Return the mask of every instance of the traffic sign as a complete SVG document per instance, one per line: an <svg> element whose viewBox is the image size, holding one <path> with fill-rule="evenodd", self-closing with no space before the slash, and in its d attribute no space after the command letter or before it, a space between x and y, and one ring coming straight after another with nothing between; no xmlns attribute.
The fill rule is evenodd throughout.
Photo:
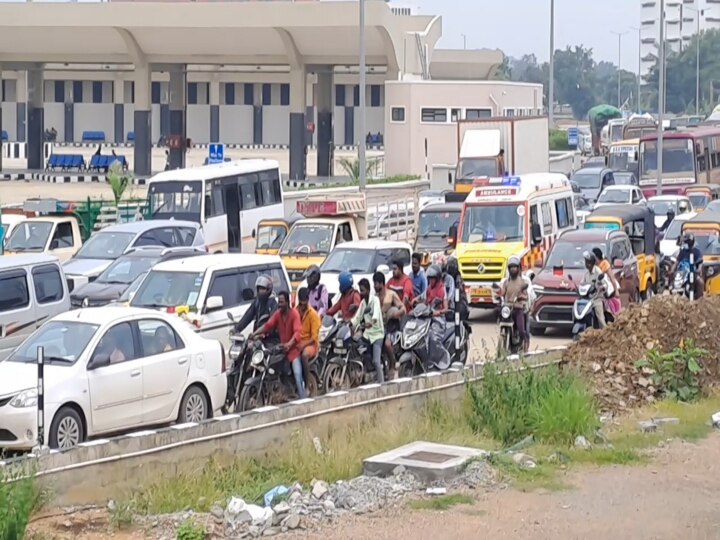
<svg viewBox="0 0 720 540"><path fill-rule="evenodd" d="M209 144L209 150L208 163L211 164L218 163L222 163L224 160L224 144Z"/></svg>
<svg viewBox="0 0 720 540"><path fill-rule="evenodd" d="M578 128L574 128L570 127L567 132L567 142L568 146L573 147L577 147L579 143L579 135Z"/></svg>

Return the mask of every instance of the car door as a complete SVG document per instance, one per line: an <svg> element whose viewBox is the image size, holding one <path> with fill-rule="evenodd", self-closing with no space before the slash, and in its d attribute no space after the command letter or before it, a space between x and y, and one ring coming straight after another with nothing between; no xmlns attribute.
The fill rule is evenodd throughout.
<svg viewBox="0 0 720 540"><path fill-rule="evenodd" d="M218 340L227 348L229 344L228 330L231 322L227 316L228 311L237 319L241 318L254 296L254 279L250 291L244 291L249 299L242 310L240 304L241 290L248 287L240 287L238 267L214 271L209 277L208 291L202 303L202 324L199 332L205 338ZM207 300L213 297L222 297L222 308L211 309L207 307Z"/></svg>
<svg viewBox="0 0 720 540"><path fill-rule="evenodd" d="M36 320L32 331L41 326L44 322L58 314L70 310L70 301L66 283L61 274L59 266L51 263L34 267L31 272L36 304L35 308Z"/></svg>
<svg viewBox="0 0 720 540"><path fill-rule="evenodd" d="M37 326L36 308L33 295L29 285L29 277L27 271L23 268L0 271L0 361L4 360L9 354L25 340L30 333L34 332Z"/></svg>
<svg viewBox="0 0 720 540"><path fill-rule="evenodd" d="M185 388L191 360L190 353L176 331L167 323L159 319L148 318L137 321L142 357L142 385L143 389L142 424L151 424L171 421L175 407Z"/></svg>
<svg viewBox="0 0 720 540"><path fill-rule="evenodd" d="M143 367L139 352L140 347L134 322L119 322L109 328L100 339L91 356L87 368L88 387L90 393L92 433L110 432L142 425L143 389ZM103 356L110 356L110 363L96 367L95 363Z"/></svg>

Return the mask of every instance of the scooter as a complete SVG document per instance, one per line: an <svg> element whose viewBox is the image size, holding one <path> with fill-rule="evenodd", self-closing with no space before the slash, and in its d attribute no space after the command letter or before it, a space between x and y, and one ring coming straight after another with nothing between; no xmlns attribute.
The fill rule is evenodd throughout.
<svg viewBox="0 0 720 540"><path fill-rule="evenodd" d="M595 314L594 303L597 299L603 299L610 298L614 292L612 282L606 278L605 274L601 273L598 278L589 283L577 285L576 288L579 296L575 301L573 305L573 323L572 335L573 341L579 340L581 334L589 328L599 329L599 323ZM614 317L603 301L605 320L607 324L614 322ZM572 275L567 278L572 282Z"/></svg>
<svg viewBox="0 0 720 540"><path fill-rule="evenodd" d="M673 277L672 284L670 288L670 292L672 295L685 296L690 299L691 295L691 289L690 276L691 272L689 263L683 261L678 267Z"/></svg>
<svg viewBox="0 0 720 540"><path fill-rule="evenodd" d="M420 303L415 306L403 328L400 342L403 352L399 359L399 374L401 378L410 377L434 370L443 371L450 367L452 359L450 353L444 346L445 330L445 319L433 318L433 307L437 307L437 302L432 306ZM439 328L440 323L444 326Z"/></svg>

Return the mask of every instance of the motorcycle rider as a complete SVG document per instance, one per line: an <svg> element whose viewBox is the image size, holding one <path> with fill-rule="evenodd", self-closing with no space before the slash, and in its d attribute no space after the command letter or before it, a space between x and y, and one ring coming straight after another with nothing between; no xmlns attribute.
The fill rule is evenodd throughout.
<svg viewBox="0 0 720 540"><path fill-rule="evenodd" d="M455 256L448 258L447 265L447 274L453 278L455 287L460 293L460 299L459 303L455 308L460 314L460 320L464 321L468 319L469 314L467 294L466 294L464 282L460 273L457 259Z"/></svg>
<svg viewBox="0 0 720 540"><path fill-rule="evenodd" d="M426 303L433 308L433 317L443 317L448 311L448 299L446 293L445 286L442 280L442 271L439 265L433 264L428 267L426 274L428 281L428 287L426 295ZM439 307L432 306L436 299L440 301Z"/></svg>
<svg viewBox="0 0 720 540"><path fill-rule="evenodd" d="M326 311L326 315L333 316L340 310L344 321L349 321L353 319L354 314L350 309L351 305L359 306L362 300L358 291L353 288L353 277L350 272L344 271L338 275L339 289L341 296L340 300Z"/></svg>
<svg viewBox="0 0 720 540"><path fill-rule="evenodd" d="M512 306L512 315L514 324L519 335L523 342L523 351L528 352L530 344L530 336L528 330L528 316L529 310L534 299L534 293L531 280L521 274L521 262L518 256L513 256L508 259L508 276L502 280L498 295L506 300L506 302Z"/></svg>
<svg viewBox="0 0 720 540"><path fill-rule="evenodd" d="M404 269L402 261L398 260L393 260L390 267L392 271L392 277L387 283L387 287L396 292L405 305L407 310L410 311L415 296L413 283L411 278L404 273Z"/></svg>
<svg viewBox="0 0 720 540"><path fill-rule="evenodd" d="M685 233L682 238L681 243L681 248L678 253L676 262L675 262L669 274L674 276L678 268L681 263L690 263L690 256L692 252L694 257L695 285L695 299L699 299L703 296L704 286L704 282L700 269L703 263L703 255L699 248L695 247L695 238L693 233Z"/></svg>
<svg viewBox="0 0 720 540"><path fill-rule="evenodd" d="M453 277L448 274L448 269L447 260L443 260L441 268L441 278L445 291L446 297L448 304L448 311L446 314L446 320L450 323L454 323L455 317L454 318L455 304L455 281Z"/></svg>
<svg viewBox="0 0 720 540"><path fill-rule="evenodd" d="M607 325L605 317L605 311L603 299L605 295L604 293L607 289L606 284L600 277L603 273L597 265L597 260L595 255L591 252L585 251L583 255L586 271L582 283L585 284L595 282L596 287L602 292L593 299L593 307L599 328L605 328Z"/></svg>
<svg viewBox="0 0 720 540"><path fill-rule="evenodd" d="M389 336L390 333L399 330L400 321L406 313L405 306L395 292L387 288L385 276L382 272L376 272L373 276L373 282L375 293L380 302L386 333L384 345L386 354L388 359L388 377L391 381L395 376L396 372L396 362L395 353L392 342Z"/></svg>
<svg viewBox="0 0 720 540"><path fill-rule="evenodd" d="M317 312L309 303L309 289L305 287L301 287L298 291L297 298L298 299L297 310L301 320L301 330L300 341L297 345L301 351L305 388L308 389L309 377L310 373L309 364L317 357L320 343L319 334L320 332L321 320Z"/></svg>
<svg viewBox="0 0 720 540"><path fill-rule="evenodd" d="M620 286L615 276L610 263L604 256L604 255L600 247L593 247L592 252L596 258L599 269L609 277L613 284L614 288L613 295L608 300L608 306L612 314L615 316L621 311L621 303L619 294Z"/></svg>
<svg viewBox="0 0 720 540"><path fill-rule="evenodd" d="M382 362L382 349L384 342L385 332L380 301L377 296L370 294L370 284L368 280L364 278L359 281L360 294L362 298L361 304L351 322L353 328L363 328L363 339L370 344L372 352L372 361L376 372L377 382L382 384L385 380ZM365 314L366 307L370 308L370 314Z"/></svg>
<svg viewBox="0 0 720 540"><path fill-rule="evenodd" d="M311 265L305 273L305 278L307 281L307 285L309 292L309 304L317 313L321 319L326 313L329 307L329 302L327 289L324 284L320 283L321 275L320 268L316 265Z"/></svg>
<svg viewBox="0 0 720 540"><path fill-rule="evenodd" d="M258 329L258 321L265 316L271 316L276 310L278 306L278 302L273 292L273 282L271 277L267 275L259 275L255 282L256 292L256 297L235 327L235 332L240 333L254 320L253 332Z"/></svg>

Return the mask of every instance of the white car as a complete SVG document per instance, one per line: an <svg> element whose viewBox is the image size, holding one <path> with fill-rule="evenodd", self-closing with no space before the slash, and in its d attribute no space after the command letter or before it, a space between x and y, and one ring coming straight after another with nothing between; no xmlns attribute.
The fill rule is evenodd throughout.
<svg viewBox="0 0 720 540"><path fill-rule="evenodd" d="M630 185L612 185L605 188L599 196L594 208L610 205L625 204L630 204L634 205L646 203L646 199L642 192L638 187Z"/></svg>
<svg viewBox="0 0 720 540"><path fill-rule="evenodd" d="M681 195L660 195L651 197L647 201L648 206L653 209L655 216L655 224L658 228L662 227L666 220L668 211L672 211L677 217L694 211L689 198Z"/></svg>
<svg viewBox="0 0 720 540"><path fill-rule="evenodd" d="M390 268L393 261L397 260L402 261L406 275L410 273L412 249L408 243L392 241L372 240L353 241L338 244L327 257L321 266L321 282L327 289L329 298L333 305L339 301L339 289L338 276L343 271L351 271L356 289L360 280L364 278L370 282L371 288L373 283L373 274L377 271L384 272L387 281L391 276ZM306 287L308 281L304 280L299 287Z"/></svg>
<svg viewBox="0 0 720 540"><path fill-rule="evenodd" d="M696 216L697 212L689 212L677 216L671 223L665 232L663 238L660 242L660 251L662 255L670 257L674 255L679 249L677 242L681 232L682 224L686 221Z"/></svg>
<svg viewBox="0 0 720 540"><path fill-rule="evenodd" d="M43 346L45 359L44 378L45 441L52 448L70 448L94 436L173 422L198 422L209 418L223 406L226 396L225 355L219 342L202 338L193 331L189 324L177 316L138 309L108 306L67 312L53 318L38 329L0 366L0 447L13 450L28 450L37 444L37 348Z"/></svg>

